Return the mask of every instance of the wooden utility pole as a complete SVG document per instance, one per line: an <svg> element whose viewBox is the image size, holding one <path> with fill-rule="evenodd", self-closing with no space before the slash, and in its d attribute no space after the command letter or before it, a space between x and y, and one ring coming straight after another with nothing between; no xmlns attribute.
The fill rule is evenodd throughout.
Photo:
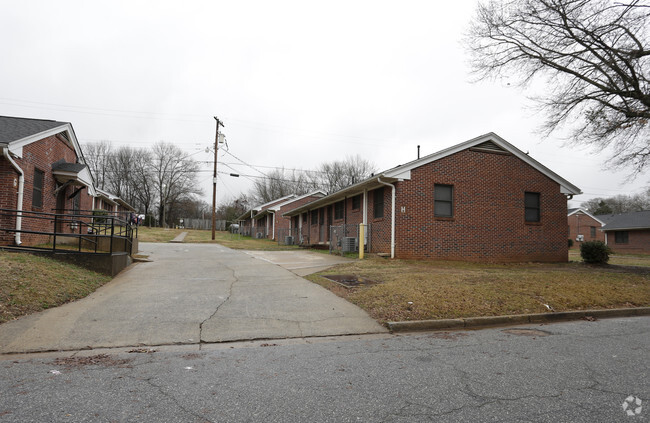
<svg viewBox="0 0 650 423"><path fill-rule="evenodd" d="M213 184L213 190L212 213L212 235L211 239L215 241L216 221L216 197L217 175L217 159L219 136L219 127L224 125L215 115L214 119L216 120L216 131L214 151L214 161Z"/></svg>

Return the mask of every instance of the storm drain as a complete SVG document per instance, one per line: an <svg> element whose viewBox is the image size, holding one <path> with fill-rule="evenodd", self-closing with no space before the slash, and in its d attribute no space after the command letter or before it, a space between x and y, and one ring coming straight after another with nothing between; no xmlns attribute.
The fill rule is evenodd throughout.
<svg viewBox="0 0 650 423"><path fill-rule="evenodd" d="M365 278L361 278L353 275L323 275L325 278L344 286L348 288L377 284L377 282Z"/></svg>
<svg viewBox="0 0 650 423"><path fill-rule="evenodd" d="M510 334L524 336L529 336L533 337L542 336L547 336L552 334L549 332L537 329L521 328L515 329L504 329L503 332Z"/></svg>

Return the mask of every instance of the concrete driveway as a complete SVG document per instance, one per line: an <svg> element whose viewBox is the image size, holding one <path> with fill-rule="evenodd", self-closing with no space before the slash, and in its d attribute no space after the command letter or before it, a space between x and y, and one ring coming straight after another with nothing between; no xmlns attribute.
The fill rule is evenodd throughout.
<svg viewBox="0 0 650 423"><path fill-rule="evenodd" d="M112 281L84 299L0 325L0 353L81 349L88 348L208 343L241 340L321 336L386 332L386 330L360 309L319 286L311 283L269 260L255 257L263 254L249 254L214 244L163 244L141 243L141 253L148 254L153 262L135 264L120 274ZM319 259L304 261L304 266L310 266ZM329 256L311 252L324 260ZM294 261L293 267L301 267L299 262Z"/></svg>
<svg viewBox="0 0 650 423"><path fill-rule="evenodd" d="M246 251L244 252L256 258L282 267L300 276L304 276L324 270L338 264L354 261L351 259L319 252L300 250L293 250L291 251Z"/></svg>

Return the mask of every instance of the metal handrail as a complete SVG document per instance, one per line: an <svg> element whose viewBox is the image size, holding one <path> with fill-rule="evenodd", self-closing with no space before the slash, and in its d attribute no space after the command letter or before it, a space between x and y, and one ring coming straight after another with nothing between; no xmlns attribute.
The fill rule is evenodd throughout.
<svg viewBox="0 0 650 423"><path fill-rule="evenodd" d="M77 238L77 252L93 254L112 254L116 251L114 243L117 239L124 241L124 252L132 253L134 231L131 223L115 216L107 215L97 215L74 213L67 214L17 210L0 208L0 217L6 217L15 218L20 211L24 222L20 230L14 227L3 227L2 219L0 219L0 231L8 233L23 233L51 237L52 247L46 250L74 252L67 248L61 248L60 237ZM52 221L51 231L29 229L31 220L36 221ZM98 251L100 238L110 237L108 252ZM83 251L83 243L89 244L94 252ZM27 249L44 250L44 247L28 246L20 246ZM65 232L64 227L72 229ZM96 221L102 219L101 224Z"/></svg>

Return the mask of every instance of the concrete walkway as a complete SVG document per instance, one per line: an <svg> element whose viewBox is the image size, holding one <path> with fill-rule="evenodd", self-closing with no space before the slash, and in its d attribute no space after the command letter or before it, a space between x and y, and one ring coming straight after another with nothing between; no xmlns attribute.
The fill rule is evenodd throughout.
<svg viewBox="0 0 650 423"><path fill-rule="evenodd" d="M244 253L213 244L163 244L141 243L141 254L148 254L153 262L135 264L85 299L0 325L0 353L58 350L74 350L88 348L207 343L240 340L320 336L387 332L360 309L317 285L313 284L278 266Z"/></svg>
<svg viewBox="0 0 650 423"><path fill-rule="evenodd" d="M318 252L302 250L293 250L291 251L243 251L253 257L282 267L300 276L304 276L327 269L337 264L347 263L355 260L334 255Z"/></svg>

